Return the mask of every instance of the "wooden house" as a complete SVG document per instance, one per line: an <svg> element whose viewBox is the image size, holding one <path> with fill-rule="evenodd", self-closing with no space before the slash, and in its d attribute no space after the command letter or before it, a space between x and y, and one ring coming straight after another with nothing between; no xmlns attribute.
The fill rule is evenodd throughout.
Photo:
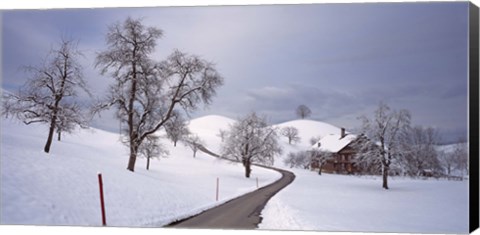
<svg viewBox="0 0 480 235"><path fill-rule="evenodd" d="M340 133L336 134L331 134L323 137L315 144L312 147L313 152L319 154L323 154L323 156L329 156L321 160L318 158L312 161L311 168L314 170L320 170L317 168L321 167L321 172L329 173L342 174L354 174L357 172L357 168L355 167L354 158L357 152L355 144L354 144L357 139L357 136L350 133L346 133L344 128L341 128Z"/></svg>

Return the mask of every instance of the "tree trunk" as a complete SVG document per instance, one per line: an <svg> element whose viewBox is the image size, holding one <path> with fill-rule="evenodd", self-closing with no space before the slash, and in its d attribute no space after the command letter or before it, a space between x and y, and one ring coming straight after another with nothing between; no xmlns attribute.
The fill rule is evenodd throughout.
<svg viewBox="0 0 480 235"><path fill-rule="evenodd" d="M244 165L245 167L245 174L246 178L250 178L251 170L251 165L250 161L246 160Z"/></svg>
<svg viewBox="0 0 480 235"><path fill-rule="evenodd" d="M135 165L138 149L136 146L132 146L132 144L131 143L130 150L130 155L128 164L127 169L133 172L134 172Z"/></svg>
<svg viewBox="0 0 480 235"><path fill-rule="evenodd" d="M56 119L56 115L55 113L52 117L50 124L49 132L46 144L44 148L44 152L49 153L52 142L53 137L55 128Z"/></svg>
<svg viewBox="0 0 480 235"><path fill-rule="evenodd" d="M177 143L177 141L176 140L172 141L174 142L174 147L176 147Z"/></svg>
<svg viewBox="0 0 480 235"><path fill-rule="evenodd" d="M136 64L133 60L132 65L132 77L131 81L130 98L129 97L127 112L128 110L128 119L127 119L129 134L129 138L130 156L127 168L127 170L134 172L135 165L138 149L139 143L137 146L137 141L138 133L135 129L134 118L134 104L136 96L137 86L137 80ZM135 49L133 52L133 58L135 58Z"/></svg>
<svg viewBox="0 0 480 235"><path fill-rule="evenodd" d="M383 165L383 183L382 187L385 189L389 189L388 186L388 176L389 166L387 165Z"/></svg>
<svg viewBox="0 0 480 235"><path fill-rule="evenodd" d="M146 170L149 170L150 162L150 156L147 156L147 161Z"/></svg>

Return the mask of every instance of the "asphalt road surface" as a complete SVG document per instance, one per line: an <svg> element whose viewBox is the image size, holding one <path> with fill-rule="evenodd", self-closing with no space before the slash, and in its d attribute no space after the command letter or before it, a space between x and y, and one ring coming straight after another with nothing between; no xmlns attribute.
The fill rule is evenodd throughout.
<svg viewBox="0 0 480 235"><path fill-rule="evenodd" d="M225 203L219 206L203 212L195 216L168 225L168 227L188 228L223 229L255 229L261 221L260 213L270 198L293 181L296 176L292 173L281 169L271 168L278 171L282 174L282 178L271 184L263 187L255 191Z"/></svg>

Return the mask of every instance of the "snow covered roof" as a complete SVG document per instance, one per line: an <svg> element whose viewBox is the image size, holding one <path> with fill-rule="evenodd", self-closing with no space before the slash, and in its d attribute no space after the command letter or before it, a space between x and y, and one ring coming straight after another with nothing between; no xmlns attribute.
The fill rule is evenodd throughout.
<svg viewBox="0 0 480 235"><path fill-rule="evenodd" d="M336 153L343 149L344 148L354 140L358 137L357 136L352 134L346 134L342 139L340 134L332 134L325 136L312 146L313 149L321 151L328 152Z"/></svg>

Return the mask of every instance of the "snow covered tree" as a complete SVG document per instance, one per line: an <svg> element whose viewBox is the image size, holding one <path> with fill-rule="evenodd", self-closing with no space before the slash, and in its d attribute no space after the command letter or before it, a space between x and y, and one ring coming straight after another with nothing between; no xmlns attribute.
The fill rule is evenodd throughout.
<svg viewBox="0 0 480 235"><path fill-rule="evenodd" d="M402 145L402 156L401 160L405 166L406 173L412 176L419 176L427 171L431 171L440 175L443 170L441 166L437 152L435 148L438 144L439 140L438 132L432 127L425 128L421 126L416 126L408 129L403 135L401 143Z"/></svg>
<svg viewBox="0 0 480 235"><path fill-rule="evenodd" d="M454 164L453 162L454 169L458 170L459 171L463 174L469 174L468 155L468 144L464 140L460 140L457 144L454 145L454 149L451 153L451 159L452 157Z"/></svg>
<svg viewBox="0 0 480 235"><path fill-rule="evenodd" d="M185 145L190 148L193 152L193 156L195 159L196 155L196 154L200 147L201 146L204 144L203 142L198 135L194 134L189 134L184 140Z"/></svg>
<svg viewBox="0 0 480 235"><path fill-rule="evenodd" d="M221 138L221 142L224 142L227 135L227 131L222 129L220 129L217 135L217 136Z"/></svg>
<svg viewBox="0 0 480 235"><path fill-rule="evenodd" d="M310 152L306 151L300 151L298 152L290 152L284 160L284 164L289 165L290 168L294 168L309 169L310 165L312 162L312 155Z"/></svg>
<svg viewBox="0 0 480 235"><path fill-rule="evenodd" d="M90 95L83 77L82 68L77 59L83 55L77 48L77 43L71 40L62 40L58 47L53 49L49 53L39 66L31 66L25 67L26 72L30 74L29 79L17 93L8 93L4 94L2 104L3 108L2 113L7 116L12 115L28 125L34 123L43 123L49 125L48 137L44 149L47 154L50 150L53 137L56 130L60 137L60 132L70 132L74 130L76 126L87 127L87 121L82 112L82 106L77 100L78 94L78 90L83 90L86 94Z"/></svg>
<svg viewBox="0 0 480 235"><path fill-rule="evenodd" d="M329 152L314 150L311 152L312 158L312 162L314 165L314 166L318 167L318 174L321 175L322 168L325 163L334 156L333 155L333 154Z"/></svg>
<svg viewBox="0 0 480 235"><path fill-rule="evenodd" d="M222 157L240 162L242 163L245 169L245 177L249 179L251 172L251 163L257 163L267 165L272 165L274 161L274 155L282 153L282 149L278 141L278 137L277 130L269 125L264 117L259 117L254 111L243 118L231 125L226 139L222 146Z"/></svg>
<svg viewBox="0 0 480 235"><path fill-rule="evenodd" d="M149 170L150 166L150 160L153 158L157 158L164 157L168 156L169 153L159 141L159 137L155 135L148 135L142 143L139 148L139 154L143 156L147 159L146 168L146 170Z"/></svg>
<svg viewBox="0 0 480 235"><path fill-rule="evenodd" d="M438 155L441 163L446 172L445 173L449 176L461 174L468 174L468 144L462 138L457 143L447 146L438 151Z"/></svg>
<svg viewBox="0 0 480 235"><path fill-rule="evenodd" d="M311 137L309 141L310 144L313 145L317 144L318 142L319 140L320 142L321 136L317 136L315 137Z"/></svg>
<svg viewBox="0 0 480 235"><path fill-rule="evenodd" d="M282 135L288 138L288 140L289 144L296 143L300 141L301 139L299 136L299 132L297 128L289 126L287 127L282 128L280 132L281 134Z"/></svg>
<svg viewBox="0 0 480 235"><path fill-rule="evenodd" d="M297 116L298 116L303 119L305 119L305 118L310 116L311 115L311 111L310 108L305 105L299 105L296 110L296 112Z"/></svg>
<svg viewBox="0 0 480 235"><path fill-rule="evenodd" d="M96 66L101 69L101 75L109 72L116 82L110 87L105 101L97 105L94 112L111 107L116 107L116 116L125 127L123 131L127 139L126 144L129 148L129 159L127 169L133 172L140 145L145 139L164 127L178 109L188 113L197 109L200 104L209 104L216 92L216 88L223 84L223 79L216 70L213 64L204 60L197 56L187 54L176 50L165 60L159 63L150 58L155 49L156 42L163 34L162 30L154 27L145 27L140 20L128 18L122 23L117 23L109 27L106 39L107 49L98 54L96 60Z"/></svg>
<svg viewBox="0 0 480 235"><path fill-rule="evenodd" d="M173 141L175 147L179 140L181 140L187 136L190 133L186 123L186 121L181 114L181 113L177 112L173 112L172 116L168 122L166 122L165 127L166 132L169 139Z"/></svg>
<svg viewBox="0 0 480 235"><path fill-rule="evenodd" d="M372 119L365 116L361 116L362 123L361 132L363 133L361 138L356 142L359 148L356 158L356 161L361 164L381 166L382 174L382 186L384 189L388 189L388 178L390 166L392 162L398 160L402 153L401 137L401 132L406 130L409 126L411 117L409 111L403 109L399 111L393 110L387 105L385 103L381 102L375 111Z"/></svg>

